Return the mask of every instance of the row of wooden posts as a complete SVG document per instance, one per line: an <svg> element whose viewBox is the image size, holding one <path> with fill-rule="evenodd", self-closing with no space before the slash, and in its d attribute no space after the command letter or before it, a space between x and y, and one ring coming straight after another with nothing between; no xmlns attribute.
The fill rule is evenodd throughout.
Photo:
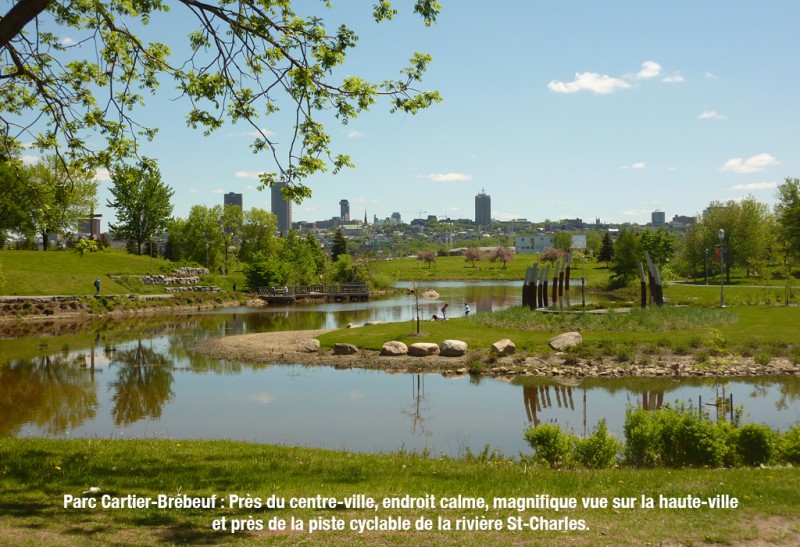
<svg viewBox="0 0 800 547"><path fill-rule="evenodd" d="M533 267L527 267L522 292L522 305L532 309L549 307L548 292L548 285L550 278L551 264L541 265L534 263ZM556 261L552 266L553 270L551 299L554 305L567 291L567 300L569 300L571 265L572 251L566 257Z"/></svg>
<svg viewBox="0 0 800 547"><path fill-rule="evenodd" d="M548 289L550 278L551 264L540 265L536 263L531 267L526 268L525 278L522 289L522 305L533 309L550 307L550 302L554 306L563 302L564 292L569 307L570 297L570 283L572 251L567 256L557 261L553 264L552 286ZM650 289L649 302L661 307L664 303L663 294L663 288L657 264L650 257L649 252L644 251L645 261L647 268L646 276L644 263L639 262L640 284L640 304L642 308L646 308L648 304L648 284Z"/></svg>

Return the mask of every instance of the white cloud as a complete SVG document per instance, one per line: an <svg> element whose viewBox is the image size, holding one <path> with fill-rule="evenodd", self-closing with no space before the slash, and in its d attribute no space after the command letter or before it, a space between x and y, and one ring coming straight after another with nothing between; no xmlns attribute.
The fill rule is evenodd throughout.
<svg viewBox="0 0 800 547"><path fill-rule="evenodd" d="M777 159L773 156L767 153L763 153L746 159L738 158L733 158L727 161L720 169L720 171L727 172L732 172L742 174L748 174L762 171L768 167L778 163Z"/></svg>
<svg viewBox="0 0 800 547"><path fill-rule="evenodd" d="M356 130L352 130L348 132L347 137L350 138L360 138L365 136L362 132Z"/></svg>
<svg viewBox="0 0 800 547"><path fill-rule="evenodd" d="M661 65L659 63L652 61L645 61L642 65L641 69L636 75L636 79L647 79L652 78L657 76L661 73L662 69Z"/></svg>
<svg viewBox="0 0 800 547"><path fill-rule="evenodd" d="M705 111L696 117L700 120L711 119L722 120L727 118L727 116L720 114L715 111Z"/></svg>
<svg viewBox="0 0 800 547"><path fill-rule="evenodd" d="M261 138L262 134L268 138L274 136L273 132L263 128L261 128L260 131L255 129L247 131L234 132L230 132L226 133L225 137L244 137Z"/></svg>
<svg viewBox="0 0 800 547"><path fill-rule="evenodd" d="M257 172L241 170L235 173L235 176L241 178L248 178L259 179L262 172Z"/></svg>
<svg viewBox="0 0 800 547"><path fill-rule="evenodd" d="M761 190L772 189L777 188L778 184L775 182L758 182L756 183L738 184L731 187L731 189L736 190L746 190L750 191L755 190Z"/></svg>
<svg viewBox="0 0 800 547"><path fill-rule="evenodd" d="M437 173L421 176L421 178L425 178L430 180L434 182L442 182L446 183L451 182L455 182L468 181L472 179L471 175L460 173Z"/></svg>
<svg viewBox="0 0 800 547"><path fill-rule="evenodd" d="M224 189L218 188L217 188L213 190L212 193L217 194L222 194L226 193Z"/></svg>
<svg viewBox="0 0 800 547"><path fill-rule="evenodd" d="M60 41L61 45L65 47L73 46L77 44L77 42L73 39L69 37L63 37Z"/></svg>
<svg viewBox="0 0 800 547"><path fill-rule="evenodd" d="M672 83L682 83L686 80L685 79L682 75L678 74L674 74L670 76L666 76L661 80L665 83L671 84Z"/></svg>
<svg viewBox="0 0 800 547"><path fill-rule="evenodd" d="M576 73L576 77L574 81L570 82L564 82L552 81L548 84L548 88L552 91L558 93L574 93L585 90L600 94L606 94L611 93L619 89L625 89L630 88L630 84L620 79L608 76L590 72Z"/></svg>
<svg viewBox="0 0 800 547"><path fill-rule="evenodd" d="M636 217L640 217L644 216L648 218L651 213L651 210L647 210L643 209L639 210L633 209L631 210L625 210L620 213L624 216Z"/></svg>
<svg viewBox="0 0 800 547"><path fill-rule="evenodd" d="M105 168L101 168L96 171L94 179L99 182L107 181L111 180L110 172Z"/></svg>
<svg viewBox="0 0 800 547"><path fill-rule="evenodd" d="M719 79L718 76L713 73L709 72L707 72L706 71L705 76L706 79L717 80Z"/></svg>
<svg viewBox="0 0 800 547"><path fill-rule="evenodd" d="M646 167L646 163L644 162L636 162L632 164L626 166L622 166L618 169L622 170L635 169L645 169Z"/></svg>
<svg viewBox="0 0 800 547"><path fill-rule="evenodd" d="M40 159L38 156L30 155L24 155L20 158L24 165L32 165L38 163Z"/></svg>

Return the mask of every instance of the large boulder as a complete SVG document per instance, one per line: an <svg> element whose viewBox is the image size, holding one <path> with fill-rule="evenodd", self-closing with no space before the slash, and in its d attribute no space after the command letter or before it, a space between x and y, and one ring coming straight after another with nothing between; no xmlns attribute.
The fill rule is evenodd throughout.
<svg viewBox="0 0 800 547"><path fill-rule="evenodd" d="M333 347L333 355L352 355L357 353L358 349L355 345L346 343L336 343Z"/></svg>
<svg viewBox="0 0 800 547"><path fill-rule="evenodd" d="M314 353L319 351L320 347L320 342L316 339L307 339L301 341L298 348L300 352L310 353Z"/></svg>
<svg viewBox="0 0 800 547"><path fill-rule="evenodd" d="M408 347L408 355L419 357L437 355L441 352L437 343L431 343L421 342L419 343L414 343Z"/></svg>
<svg viewBox="0 0 800 547"><path fill-rule="evenodd" d="M503 339L498 341L493 344L491 350L493 354L498 355L502 357L512 355L516 353L516 348L514 343L509 339Z"/></svg>
<svg viewBox="0 0 800 547"><path fill-rule="evenodd" d="M398 341L391 341L384 343L380 355L387 356L400 356L408 354L408 347L405 343Z"/></svg>
<svg viewBox="0 0 800 547"><path fill-rule="evenodd" d="M467 348L467 343L459 340L444 340L442 343L440 355L448 357L460 357L466 354Z"/></svg>
<svg viewBox="0 0 800 547"><path fill-rule="evenodd" d="M582 337L580 333L576 332L568 332L552 338L549 342L549 346L554 350L561 351L571 346L579 345L582 341Z"/></svg>

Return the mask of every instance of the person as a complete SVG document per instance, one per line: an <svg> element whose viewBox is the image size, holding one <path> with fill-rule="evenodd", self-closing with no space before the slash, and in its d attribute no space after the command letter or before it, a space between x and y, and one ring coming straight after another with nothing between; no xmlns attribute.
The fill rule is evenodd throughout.
<svg viewBox="0 0 800 547"><path fill-rule="evenodd" d="M97 277L94 282L94 285L96 289L96 295L99 295L100 293L100 281L99 277Z"/></svg>
<svg viewBox="0 0 800 547"><path fill-rule="evenodd" d="M234 280L233 285L233 292L236 292L237 288L236 282Z"/></svg>
<svg viewBox="0 0 800 547"><path fill-rule="evenodd" d="M448 306L448 303L444 303L444 304L441 309L442 316L442 320L446 320L446 314Z"/></svg>
<svg viewBox="0 0 800 547"><path fill-rule="evenodd" d="M465 305L464 313L465 317L469 316L470 312L470 308L469 304L465 302L464 307Z"/></svg>
<svg viewBox="0 0 800 547"><path fill-rule="evenodd" d="M438 321L440 320L438 316L435 314L434 313L431 320L434 321Z"/></svg>

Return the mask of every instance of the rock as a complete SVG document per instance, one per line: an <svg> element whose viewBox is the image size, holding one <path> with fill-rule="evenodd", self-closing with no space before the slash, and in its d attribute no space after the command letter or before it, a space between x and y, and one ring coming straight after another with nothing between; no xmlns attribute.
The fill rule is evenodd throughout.
<svg viewBox="0 0 800 547"><path fill-rule="evenodd" d="M435 355L438 355L440 351L438 344L432 343L421 342L419 343L414 343L408 347L408 355L420 357Z"/></svg>
<svg viewBox="0 0 800 547"><path fill-rule="evenodd" d="M320 347L320 342L316 339L307 339L299 342L299 351L307 353L314 353L319 351Z"/></svg>
<svg viewBox="0 0 800 547"><path fill-rule="evenodd" d="M549 344L550 347L555 350L564 350L571 346L575 346L582 343L582 336L577 332L567 332L550 339Z"/></svg>
<svg viewBox="0 0 800 547"><path fill-rule="evenodd" d="M507 339L503 339L496 342L492 345L491 351L495 354L501 356L507 356L515 354L516 348L514 344L511 340Z"/></svg>
<svg viewBox="0 0 800 547"><path fill-rule="evenodd" d="M398 341L391 341L384 343L380 355L387 356L400 356L408 354L408 347L405 343Z"/></svg>
<svg viewBox="0 0 800 547"><path fill-rule="evenodd" d="M335 343L333 349L333 355L352 355L357 353L358 349L355 345L346 343Z"/></svg>
<svg viewBox="0 0 800 547"><path fill-rule="evenodd" d="M444 340L442 343L440 355L448 357L460 357L466 354L467 348L467 343L457 340Z"/></svg>

